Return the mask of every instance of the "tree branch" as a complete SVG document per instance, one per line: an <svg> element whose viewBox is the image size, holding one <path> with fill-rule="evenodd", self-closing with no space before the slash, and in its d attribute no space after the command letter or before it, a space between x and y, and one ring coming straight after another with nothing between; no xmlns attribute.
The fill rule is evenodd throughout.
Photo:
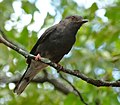
<svg viewBox="0 0 120 105"><path fill-rule="evenodd" d="M40 61L44 63L49 65L50 66L54 68L59 72L60 72L60 71L65 73L70 74L79 78L80 78L88 83L89 83L93 85L98 87L102 86L111 87L120 87L120 81L114 81L110 82L99 80L94 79L90 78L83 74L78 71L80 70L73 70L67 69L58 64L55 63L46 58L41 58L41 59ZM0 38L0 42L14 50L18 53L22 55L26 58L28 58L28 57L32 59L35 59L35 56L31 54L30 54L21 48L12 43L9 43L11 42L7 40L6 37L2 37L5 36L7 36L3 33L4 32L0 30L1 34Z"/></svg>
<svg viewBox="0 0 120 105"><path fill-rule="evenodd" d="M39 76L37 76L30 82L35 83L42 83L47 82L51 84L55 87L55 89L61 92L66 95L72 92L73 93L76 95L77 95L70 86L66 86L63 82L56 78L53 78L55 77L51 74L47 73L47 71L43 74L45 75ZM1 76L0 79L0 83L5 83L6 84L11 83L15 83L15 84L20 80L21 76L19 75L17 75L13 77L8 78L10 77L5 76Z"/></svg>

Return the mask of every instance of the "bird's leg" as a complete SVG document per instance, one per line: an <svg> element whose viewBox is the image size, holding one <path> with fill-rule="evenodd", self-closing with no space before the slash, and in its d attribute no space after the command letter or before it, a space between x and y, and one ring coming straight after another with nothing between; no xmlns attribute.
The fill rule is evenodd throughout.
<svg viewBox="0 0 120 105"><path fill-rule="evenodd" d="M35 60L37 61L41 59L40 53L39 55L38 53L36 57L35 55Z"/></svg>

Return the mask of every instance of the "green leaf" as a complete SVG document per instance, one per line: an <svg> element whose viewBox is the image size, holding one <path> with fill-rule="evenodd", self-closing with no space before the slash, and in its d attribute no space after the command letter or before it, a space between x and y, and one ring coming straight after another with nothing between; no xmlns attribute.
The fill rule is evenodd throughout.
<svg viewBox="0 0 120 105"><path fill-rule="evenodd" d="M78 97L73 94L69 94L65 100L64 103L64 105L83 105L80 101Z"/></svg>
<svg viewBox="0 0 120 105"><path fill-rule="evenodd" d="M9 51L7 47L5 45L1 44L0 45L0 65L3 65L8 62L5 61L8 61L9 55Z"/></svg>
<svg viewBox="0 0 120 105"><path fill-rule="evenodd" d="M23 1L22 6L22 7L25 11L27 14L32 14L36 11L38 11L38 9L36 7L34 3L33 4L28 1Z"/></svg>

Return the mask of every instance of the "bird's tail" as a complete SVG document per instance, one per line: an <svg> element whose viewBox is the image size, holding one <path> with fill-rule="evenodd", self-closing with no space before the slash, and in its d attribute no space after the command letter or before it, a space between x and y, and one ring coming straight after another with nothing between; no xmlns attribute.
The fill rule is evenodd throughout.
<svg viewBox="0 0 120 105"><path fill-rule="evenodd" d="M30 67L28 67L26 71L23 75L22 77L16 85L15 90L14 88L14 92L18 94L19 96L21 94L30 82L40 70L46 67L46 65L42 63L40 64L39 62L39 66L35 67L35 65L33 64L30 65ZM34 66L33 67L33 65L34 65Z"/></svg>

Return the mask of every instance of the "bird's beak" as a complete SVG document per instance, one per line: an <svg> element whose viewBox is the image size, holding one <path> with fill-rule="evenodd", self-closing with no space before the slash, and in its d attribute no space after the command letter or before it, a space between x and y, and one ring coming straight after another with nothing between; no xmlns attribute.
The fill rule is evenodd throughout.
<svg viewBox="0 0 120 105"><path fill-rule="evenodd" d="M82 23L84 23L88 22L88 19L82 19Z"/></svg>

